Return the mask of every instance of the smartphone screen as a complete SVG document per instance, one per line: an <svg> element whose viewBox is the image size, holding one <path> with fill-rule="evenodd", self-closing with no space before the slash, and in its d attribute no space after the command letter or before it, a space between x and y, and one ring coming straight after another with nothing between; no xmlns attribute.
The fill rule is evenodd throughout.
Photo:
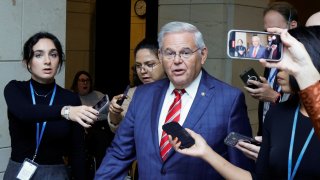
<svg viewBox="0 0 320 180"><path fill-rule="evenodd" d="M227 137L224 140L224 142L226 145L234 147L238 142L238 141L242 141L252 144L259 146L261 145L261 143L253 138L251 137L246 136L235 132L230 132L232 133L229 133Z"/></svg>
<svg viewBox="0 0 320 180"><path fill-rule="evenodd" d="M104 96L103 98L96 103L93 107L95 109L101 113L101 112L106 110L109 104L109 101L108 96Z"/></svg>
<svg viewBox="0 0 320 180"><path fill-rule="evenodd" d="M241 72L240 77L247 87L254 88L252 89L258 88L257 86L248 82L248 80L253 80L257 81L262 82L260 78L259 77L259 76L254 69L250 67L251 68L249 68L242 73Z"/></svg>
<svg viewBox="0 0 320 180"><path fill-rule="evenodd" d="M265 59L268 61L280 61L282 57L283 53L283 45L279 34L270 33L266 32L259 31L241 30L230 30L228 33L227 54L230 58L237 59L245 59L254 60Z"/></svg>

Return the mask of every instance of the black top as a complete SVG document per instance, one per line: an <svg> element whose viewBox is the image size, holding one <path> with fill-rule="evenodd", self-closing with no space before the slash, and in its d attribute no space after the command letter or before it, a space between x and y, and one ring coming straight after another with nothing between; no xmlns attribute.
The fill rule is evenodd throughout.
<svg viewBox="0 0 320 180"><path fill-rule="evenodd" d="M258 136L262 136L263 124L263 115L264 103L266 102L262 101L259 101L258 108L258 119L259 123L258 126L258 130L257 134ZM264 71L264 76L268 81L269 77L271 71L271 68L265 68ZM272 85L273 90L276 91L277 91L278 85L276 81L276 78L274 82ZM270 101L270 105L269 109L270 108L276 104L271 102ZM282 97L285 94L281 91L279 92Z"/></svg>
<svg viewBox="0 0 320 180"><path fill-rule="evenodd" d="M19 81L13 80L7 84L4 90L4 94L8 109L9 128L11 139L12 152L11 153L11 160L22 163L26 157L27 158L32 159L36 148L36 126L37 122L40 122L40 133L42 122L47 121L46 127L39 148L35 162L42 165L64 164L63 156L68 156L73 173L76 179L83 179L85 170L84 159L85 161L84 142L84 130L78 123L64 119L60 113L63 106L68 105L82 105L78 95L57 85L55 97L52 106L49 105L55 83L47 84L40 84L33 80L31 80L35 92L40 95L48 94L48 97L39 96L35 94L36 105L32 105L32 98L30 88L30 81Z"/></svg>
<svg viewBox="0 0 320 180"><path fill-rule="evenodd" d="M246 57L246 47L242 45L239 45L235 47L235 50L237 54L236 56L241 57ZM242 54L239 52L242 51Z"/></svg>
<svg viewBox="0 0 320 180"><path fill-rule="evenodd" d="M289 100L289 101L278 104L269 110L266 116L263 131L263 141L260 152L258 157L256 171L258 179L287 179L288 167L288 158L291 134L295 111L297 106L296 104ZM320 141L314 133L303 157L294 179L320 179L320 168L319 164L320 160ZM312 128L313 128L311 120L300 113L298 114L292 158L292 172L300 152Z"/></svg>

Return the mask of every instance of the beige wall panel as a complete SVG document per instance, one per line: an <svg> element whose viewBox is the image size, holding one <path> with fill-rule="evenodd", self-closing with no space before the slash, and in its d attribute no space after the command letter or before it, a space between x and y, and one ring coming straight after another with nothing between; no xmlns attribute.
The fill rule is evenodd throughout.
<svg viewBox="0 0 320 180"><path fill-rule="evenodd" d="M190 21L190 9L191 9L190 5L163 5L159 6L159 14L161 14L161 16L159 16L158 23L159 24L158 27L160 28L165 24L171 21L186 21L186 22Z"/></svg>
<svg viewBox="0 0 320 180"><path fill-rule="evenodd" d="M66 0L54 0L56 1L48 0L24 0L23 3L22 26L22 35L23 43L31 36L37 32L42 31L48 31L56 36L61 42L64 49L65 47L66 12Z"/></svg>
<svg viewBox="0 0 320 180"><path fill-rule="evenodd" d="M192 0L159 0L159 5L163 5L168 4L166 5L174 4L172 5L181 4L190 4Z"/></svg>
<svg viewBox="0 0 320 180"><path fill-rule="evenodd" d="M256 136L258 131L259 122L258 121L258 117L257 110L248 110L248 114L252 130L253 137L254 136Z"/></svg>
<svg viewBox="0 0 320 180"><path fill-rule="evenodd" d="M202 33L206 44L209 50L209 58L225 58L226 46L226 42L227 32L226 34L227 13L225 5L215 4L201 4L199 5L193 5L191 8L191 16L190 21L193 25L197 26Z"/></svg>
<svg viewBox="0 0 320 180"><path fill-rule="evenodd" d="M237 6L237 7L234 12L234 28L237 29L243 29L256 30L260 31L263 30L263 8L259 7L253 7L241 6ZM246 19L245 21L243 20Z"/></svg>
<svg viewBox="0 0 320 180"><path fill-rule="evenodd" d="M21 44L22 34L21 35L22 27L21 28L22 21L22 4L21 0L17 0L15 4L14 5L12 1L4 1L0 0L0 14L1 12L0 18L1 30L0 39L1 45L2 43L0 50L0 61L4 60L6 61L10 60L21 59L21 55L22 43Z"/></svg>
<svg viewBox="0 0 320 180"><path fill-rule="evenodd" d="M145 24L131 24L131 30L130 37L131 35L130 39L131 37L130 44L130 49L132 49L133 50L139 42L143 39L144 39L145 35Z"/></svg>
<svg viewBox="0 0 320 180"><path fill-rule="evenodd" d="M146 23L146 19L145 18L141 18L137 16L132 16L131 19L131 24L145 24Z"/></svg>
<svg viewBox="0 0 320 180"><path fill-rule="evenodd" d="M95 2L97 0L68 0L68 2Z"/></svg>
<svg viewBox="0 0 320 180"><path fill-rule="evenodd" d="M90 14L91 10L91 4L88 2L81 2L67 1L67 12L78 13L85 13Z"/></svg>
<svg viewBox="0 0 320 180"><path fill-rule="evenodd" d="M0 151L0 162L8 162L8 161L10 157L11 151L11 147L4 147L6 148L1 148ZM8 163L0 163L0 172L4 172L6 170L7 164ZM2 179L1 176L0 174L0 179Z"/></svg>
<svg viewBox="0 0 320 180"><path fill-rule="evenodd" d="M67 16L68 21L67 28L67 42L68 42L67 46L67 50L88 50L90 49L90 45L91 21L91 16L88 14L72 13L68 13Z"/></svg>

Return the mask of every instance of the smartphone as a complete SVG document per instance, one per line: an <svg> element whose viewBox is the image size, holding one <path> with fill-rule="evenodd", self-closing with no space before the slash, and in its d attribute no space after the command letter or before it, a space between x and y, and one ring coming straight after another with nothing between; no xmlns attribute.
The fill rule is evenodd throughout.
<svg viewBox="0 0 320 180"><path fill-rule="evenodd" d="M107 95L106 95L96 103L93 107L95 109L100 113L104 111L108 108L109 104L109 99Z"/></svg>
<svg viewBox="0 0 320 180"><path fill-rule="evenodd" d="M179 123L175 122L170 122L163 125L162 128L167 134L172 136L173 140L176 137L178 137L179 141L181 141L180 149L188 148L195 144L195 142L193 138L191 136Z"/></svg>
<svg viewBox="0 0 320 180"><path fill-rule="evenodd" d="M257 146L260 146L261 144L260 142L251 137L246 136L235 132L232 132L228 134L228 135L224 140L224 142L226 145L234 147L240 139L241 142L242 141L253 144Z"/></svg>
<svg viewBox="0 0 320 180"><path fill-rule="evenodd" d="M279 34L272 33L259 31L243 30L230 30L228 33L227 50L227 54L229 58L236 59L241 59L258 60L262 58L268 61L272 61L277 62L281 60L283 55L283 44Z"/></svg>
<svg viewBox="0 0 320 180"><path fill-rule="evenodd" d="M256 72L252 67L250 67L240 74L240 77L246 86L254 89L259 88L255 85L247 82L249 81L247 80L253 80L257 81L262 82L262 81L259 76Z"/></svg>
<svg viewBox="0 0 320 180"><path fill-rule="evenodd" d="M120 106L122 105L124 101L127 97L127 94L130 88L130 85L128 85L125 90L122 97L115 102Z"/></svg>

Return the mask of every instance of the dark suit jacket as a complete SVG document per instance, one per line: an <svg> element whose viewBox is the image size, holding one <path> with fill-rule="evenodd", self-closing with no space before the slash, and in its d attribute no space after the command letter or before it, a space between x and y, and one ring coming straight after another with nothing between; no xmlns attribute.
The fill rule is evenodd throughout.
<svg viewBox="0 0 320 180"><path fill-rule="evenodd" d="M160 156L159 140L158 135L158 122L162 106L169 83L169 79L164 79L138 87L129 106L128 111L117 132L111 146L107 151L106 155L101 165L96 174L96 179L123 179L127 174L128 169L132 161L137 159L139 167L139 179L223 179L210 165L201 159L187 156L176 153L172 148L167 159L164 163ZM241 91L214 78L203 70L203 72L197 93L183 126L185 128L189 128L202 135L210 146L218 153L236 165L246 169L250 169L254 166L254 162L245 157L240 151L233 147L229 147L224 144L224 139L232 130L251 137L252 133L247 114L247 109L244 95Z"/></svg>
<svg viewBox="0 0 320 180"><path fill-rule="evenodd" d="M256 52L256 57L254 58L265 58L265 56L266 48L264 46L260 45L257 54ZM247 57L252 58L253 56L254 46L250 46L248 51L247 53Z"/></svg>

